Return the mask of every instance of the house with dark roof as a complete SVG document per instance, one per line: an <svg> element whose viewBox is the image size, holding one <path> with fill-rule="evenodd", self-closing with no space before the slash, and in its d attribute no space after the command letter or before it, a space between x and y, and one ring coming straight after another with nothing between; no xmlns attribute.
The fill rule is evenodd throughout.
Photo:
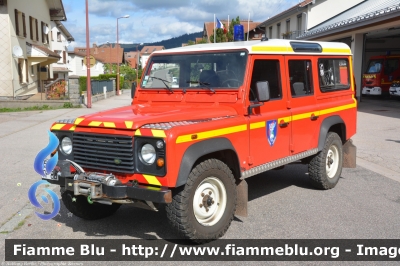
<svg viewBox="0 0 400 266"><path fill-rule="evenodd" d="M146 64L149 57L153 52L161 50L163 50L166 48L163 46L144 46L140 52L140 63L142 67L143 68L144 68Z"/></svg>

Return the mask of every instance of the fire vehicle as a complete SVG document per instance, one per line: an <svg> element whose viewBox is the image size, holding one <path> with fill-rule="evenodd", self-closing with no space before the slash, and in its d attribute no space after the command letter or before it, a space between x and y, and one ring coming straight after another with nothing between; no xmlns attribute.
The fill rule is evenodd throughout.
<svg viewBox="0 0 400 266"><path fill-rule="evenodd" d="M171 225L187 238L199 243L213 240L224 235L235 215L247 216L247 178L295 162L308 164L310 182L320 189L331 189L338 183L343 167L355 167L356 149L350 138L356 133L356 106L350 47L342 43L324 42L310 42L268 39L260 41L202 44L154 52L149 59L140 84L132 89L132 105L79 117L75 119L58 121L52 125L51 130L59 139L58 164L49 181L61 186L62 200L69 212L84 219L98 219L111 215L123 204L133 204L155 210L164 207Z"/></svg>
<svg viewBox="0 0 400 266"><path fill-rule="evenodd" d="M394 55L392 56L374 56L370 58L367 69L363 76L363 85L362 94L367 95L388 95L390 86L395 79L400 79L400 55Z"/></svg>

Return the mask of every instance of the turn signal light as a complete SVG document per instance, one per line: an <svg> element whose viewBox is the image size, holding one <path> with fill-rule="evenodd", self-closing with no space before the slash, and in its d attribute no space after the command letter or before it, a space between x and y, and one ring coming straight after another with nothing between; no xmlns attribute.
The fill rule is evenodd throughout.
<svg viewBox="0 0 400 266"><path fill-rule="evenodd" d="M164 159L162 158L158 158L157 161L157 166L159 167L163 167L164 165Z"/></svg>

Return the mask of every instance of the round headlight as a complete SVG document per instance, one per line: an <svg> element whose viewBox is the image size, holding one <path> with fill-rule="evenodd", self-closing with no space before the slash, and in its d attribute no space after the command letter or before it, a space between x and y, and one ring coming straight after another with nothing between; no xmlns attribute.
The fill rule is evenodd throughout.
<svg viewBox="0 0 400 266"><path fill-rule="evenodd" d="M156 156L155 148L150 144L145 144L141 149L141 156L142 162L148 164L152 164L155 162Z"/></svg>
<svg viewBox="0 0 400 266"><path fill-rule="evenodd" d="M68 137L64 137L61 142L61 146L60 144L61 150L62 152L68 155L71 154L72 150L72 142L70 138Z"/></svg>

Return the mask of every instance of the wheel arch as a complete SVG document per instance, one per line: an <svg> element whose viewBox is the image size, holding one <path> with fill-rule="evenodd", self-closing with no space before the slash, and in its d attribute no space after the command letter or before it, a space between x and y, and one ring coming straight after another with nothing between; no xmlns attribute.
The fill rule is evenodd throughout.
<svg viewBox="0 0 400 266"><path fill-rule="evenodd" d="M342 141L342 143L346 143L346 125L342 118L340 116L336 115L324 119L321 124L318 142L318 150L320 151L323 149L328 132L334 132L338 134Z"/></svg>
<svg viewBox="0 0 400 266"><path fill-rule="evenodd" d="M232 144L230 140L226 138L214 138L212 139L204 140L196 143L188 147L185 152L182 158L180 165L178 176L175 187L178 187L186 184L189 175L191 171L196 164L200 162L207 159L212 158L218 159L227 164L233 173L235 179L238 179L240 176L239 160L235 149Z"/></svg>

